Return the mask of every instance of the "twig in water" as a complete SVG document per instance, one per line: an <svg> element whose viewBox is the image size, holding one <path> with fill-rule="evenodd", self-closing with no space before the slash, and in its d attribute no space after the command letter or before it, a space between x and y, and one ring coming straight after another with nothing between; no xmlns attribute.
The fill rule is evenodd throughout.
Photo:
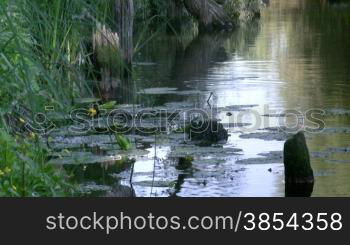
<svg viewBox="0 0 350 245"><path fill-rule="evenodd" d="M129 181L130 185L131 186L132 186L132 182L134 171L134 167L135 163L132 163L130 177Z"/></svg>
<svg viewBox="0 0 350 245"><path fill-rule="evenodd" d="M156 133L155 135L155 149L154 160L153 171L152 184L151 188L150 197L152 197L153 190L155 177L155 172L157 157L157 148Z"/></svg>
<svg viewBox="0 0 350 245"><path fill-rule="evenodd" d="M207 103L211 109L211 107L210 100L214 94L215 93L211 92L209 98L207 99Z"/></svg>
<svg viewBox="0 0 350 245"><path fill-rule="evenodd" d="M132 163L130 176L129 183L131 188L133 189L132 178L133 180L134 169L135 163L136 162ZM135 106L135 104L136 103L133 96L133 115L137 114L136 113ZM136 138L134 138L134 143L135 147L137 145ZM133 127L133 135L135 135L135 127ZM133 82L134 87L135 87L135 83Z"/></svg>

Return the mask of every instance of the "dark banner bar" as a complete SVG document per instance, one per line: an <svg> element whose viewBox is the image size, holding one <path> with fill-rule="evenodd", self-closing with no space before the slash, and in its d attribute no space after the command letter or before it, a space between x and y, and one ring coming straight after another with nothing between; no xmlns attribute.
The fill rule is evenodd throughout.
<svg viewBox="0 0 350 245"><path fill-rule="evenodd" d="M250 198L246 199L0 199L0 231L2 241L10 241L12 245L24 241L39 244L72 244L76 242L82 243L115 244L119 242L126 242L130 243L141 242L149 244L175 242L188 243L190 238L194 238L196 242L217 243L260 242L287 244L294 242L315 242L328 243L347 238L350 231L349 224L350 213L348 209L350 205L350 199L345 198L339 199L314 198L310 199L265 199Z"/></svg>

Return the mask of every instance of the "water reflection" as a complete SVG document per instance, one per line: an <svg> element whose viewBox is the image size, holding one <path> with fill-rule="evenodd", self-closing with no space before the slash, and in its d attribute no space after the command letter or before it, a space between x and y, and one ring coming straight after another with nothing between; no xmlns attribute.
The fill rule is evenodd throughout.
<svg viewBox="0 0 350 245"><path fill-rule="evenodd" d="M179 36L164 32L149 43L136 55L134 67L137 91L152 87L161 87L176 88L180 91L199 91L195 94L139 95L138 102L146 106L164 105L170 102L189 104L195 107L205 107L208 96L213 93L215 106L222 107L237 105L259 105L255 108L260 114L264 114L264 106L269 105L270 109L278 112L289 109L305 111L312 108L331 109L350 109L350 31L350 9L348 5L331 4L327 1L287 0L270 0L268 8L264 10L261 21L245 25L231 33L198 34L189 30ZM211 159L193 164L197 171L190 176L178 171L166 161L162 161L156 166L157 174L160 180L175 181L175 196L311 196L327 196L350 195L350 186L348 182L350 175L349 153L334 154L327 158L312 158L312 165L315 171L316 183L314 187L309 186L297 188L285 187L284 182L283 163L279 161L263 164L248 164L244 166L238 165L236 160L262 157L258 154L283 150L283 141L266 141L259 139L242 139L238 130L230 129L231 138L225 147L236 147L242 149L242 155L225 158L223 162ZM308 135L307 141L311 152L321 152L333 147L349 147L350 134L337 132ZM134 185L136 193L142 196L149 196L147 182L154 171L153 161L137 160L135 167L136 175ZM335 116L324 116L328 128L350 127L349 113ZM166 159L172 147L165 147L157 151ZM267 125L261 125L261 129L267 126L276 126L278 119L269 117ZM225 113L217 116L225 123L229 120ZM254 119L246 118L246 123L252 123ZM330 160L339 160L336 164ZM165 190L163 184L159 189ZM165 196L170 193L162 192Z"/></svg>
<svg viewBox="0 0 350 245"><path fill-rule="evenodd" d="M223 62L228 60L228 55L225 50L223 46L225 41L229 38L229 34L225 32L219 32L215 33L202 33L192 40L188 46L183 50L177 51L174 61L174 65L171 72L171 79L178 82L195 79L199 77L204 77L208 75L209 69L213 66L215 61L221 61Z"/></svg>
<svg viewBox="0 0 350 245"><path fill-rule="evenodd" d="M132 186L121 185L118 178L116 174L129 169L135 160L123 159L121 160L108 162L101 164L82 164L76 165L72 164L68 165L64 165L65 170L74 177L74 180L84 185L82 191L86 194L92 196L100 196L123 197L136 197L135 192Z"/></svg>
<svg viewBox="0 0 350 245"><path fill-rule="evenodd" d="M171 195L171 197L177 197L177 194L181 192L182 185L184 184L186 176L188 175L185 174L179 174L174 187L174 191Z"/></svg>

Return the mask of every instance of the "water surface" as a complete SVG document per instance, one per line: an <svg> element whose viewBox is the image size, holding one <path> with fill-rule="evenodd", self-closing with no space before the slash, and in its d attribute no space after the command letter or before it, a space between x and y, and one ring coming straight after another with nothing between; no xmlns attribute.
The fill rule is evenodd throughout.
<svg viewBox="0 0 350 245"><path fill-rule="evenodd" d="M272 114L292 109L304 112L315 107L330 112L322 118L329 130L322 133L308 134L308 143L312 156L312 165L317 176L313 196L350 196L350 156L348 151L350 134L341 130L350 126L350 115L345 111L350 109L350 6L343 4L330 5L325 1L292 0L284 1L271 1L269 8L263 9L262 20L247 24L232 33L196 34L186 33L183 38L169 34L160 34L137 54L135 65L138 90L153 88L175 88L186 93L141 94L139 101L146 106L161 106L176 102L198 108L208 107L207 100L213 92L211 103L217 107L228 107L234 105L258 105L252 109L264 115L268 106ZM183 174L175 169L174 164L166 158L175 147L159 145L152 148L148 160L138 160L135 165L133 184L136 194L140 196L168 196L170 192L167 183L177 186L176 195L181 196L284 196L284 174L282 159L267 163L253 161L247 164L240 164L240 160L262 157L258 154L283 150L284 141L242 138L240 130L229 128L231 136L225 147L235 147L243 150L241 154L228 157L222 161L209 161L195 162L193 167L195 171ZM281 118L269 117L260 122L249 113L241 122L257 124L261 128L277 126ZM233 122L237 111L230 118L223 112L215 115L224 122ZM336 152L330 148L338 147ZM294 119L285 119L292 123ZM319 151L324 153L320 158ZM157 160L153 161L156 153Z"/></svg>
<svg viewBox="0 0 350 245"><path fill-rule="evenodd" d="M272 0L267 8L263 10L261 19L244 24L233 32L198 33L191 23L186 24L175 34L161 25L151 27L159 33L134 54L134 74L123 82L111 79L106 83L100 82L103 100L117 100L118 108L131 111L160 109L177 110L202 109L212 111L212 117L219 119L231 134L227 143L210 147L199 147L190 143L184 144L184 134L168 127L165 133L153 135L135 134L134 131L127 135L137 149L125 152L117 146L113 135L103 133L104 122L99 128L99 134L66 136L67 128L61 128L54 134L51 144L57 151L53 163L65 165L89 189L112 196L135 196L230 197L274 197L285 196L284 182L283 147L287 135L275 129L279 126L292 126L303 117L287 115L292 110L303 115L311 109L322 110L323 114L316 114L318 124L323 123L325 127L322 131L306 133L316 180L312 196L350 196L350 61L350 4L330 4L326 1L298 0ZM190 157L194 159L191 167L184 169L178 167L179 157ZM151 131L160 119L151 117L141 126ZM315 127L314 123L306 122L304 126Z"/></svg>

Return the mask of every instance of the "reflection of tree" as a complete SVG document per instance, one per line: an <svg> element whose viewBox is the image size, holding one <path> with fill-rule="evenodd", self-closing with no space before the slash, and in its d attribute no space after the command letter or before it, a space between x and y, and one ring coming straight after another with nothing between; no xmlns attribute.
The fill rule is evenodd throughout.
<svg viewBox="0 0 350 245"><path fill-rule="evenodd" d="M256 45L257 38L261 30L261 22L258 20L254 20L247 23L246 23L232 33L231 34L229 38L225 43L225 47L228 53L238 55L243 57L247 56L251 56L250 52L253 46L254 48Z"/></svg>
<svg viewBox="0 0 350 245"><path fill-rule="evenodd" d="M101 79L98 83L98 94L104 101L108 101L115 100L120 104L133 104L136 91L135 90L131 73L127 72L121 78L119 72L116 76L116 72L108 68L104 68L100 70L101 75ZM130 67L126 69L130 69Z"/></svg>
<svg viewBox="0 0 350 245"><path fill-rule="evenodd" d="M314 33L322 33L318 41L318 51L320 56L323 74L325 76L334 74L329 74L329 68L336 69L340 72L345 73L348 78L350 75L350 65L349 61L350 53L350 5L348 4L343 7L319 6L319 11L308 11L305 17L305 22ZM315 6L311 5L310 4L309 9L315 9ZM310 41L308 45L313 45L312 40L307 40Z"/></svg>
<svg viewBox="0 0 350 245"><path fill-rule="evenodd" d="M208 73L213 68L222 66L221 62L229 61L233 55L237 54L242 56L250 52L252 45L253 47L260 30L260 22L256 20L244 24L240 27L230 32L224 32L198 33L195 26L190 23L186 23L179 27L176 34L165 29L142 49L142 56L137 55L135 59L144 63L150 62L154 65L136 65L135 70L136 76L141 76L143 80L139 79L137 84L142 88L157 87L174 87L185 90L188 89L183 81L191 81L201 79L207 80ZM151 98L142 97L142 101L146 101L157 98L158 105L170 100L177 100L176 95L168 95L166 96L154 96ZM201 85L206 87L206 83L198 83L198 89L202 89ZM196 96L195 99L200 98Z"/></svg>
<svg viewBox="0 0 350 245"><path fill-rule="evenodd" d="M121 185L119 179L115 177L115 173L116 174L129 169L135 160L123 159L119 161L106 162L102 164L92 164L66 165L64 166L65 170L72 175L77 183L94 183L98 185L105 185L113 188L107 192L103 190L92 190L91 196L92 195L115 197L136 197L133 187Z"/></svg>
<svg viewBox="0 0 350 245"><path fill-rule="evenodd" d="M188 176L185 174L180 174L179 173L178 178L176 182L174 187L174 191L171 195L171 197L177 197L178 193L180 193L183 183L184 185L185 179Z"/></svg>
<svg viewBox="0 0 350 245"><path fill-rule="evenodd" d="M108 185L112 185L117 183L116 178L112 175L118 173L129 168L134 161L132 160L125 159L118 161L112 161L107 163L99 164L91 164L83 165L85 164L75 165L65 165L64 167L67 171L73 175L75 180L79 182L86 182L93 181L99 184Z"/></svg>
<svg viewBox="0 0 350 245"><path fill-rule="evenodd" d="M281 100L286 104L281 106L287 109L298 108L304 111L313 108L350 108L349 96L350 74L350 31L350 5L330 5L328 0L310 1L305 0L293 1L271 1L271 7L266 10L263 19L262 34L253 50L255 59L273 61L271 65L272 71L278 73L281 84L276 86L280 89ZM322 181L317 181L314 195L335 195L349 192L349 186L343 181L349 177L349 169L340 164L333 168L330 176L322 177ZM307 140L311 151L319 151L330 147L347 145L348 139L346 135L323 135ZM349 126L349 118L334 117L326 121L327 127L342 125ZM317 159L313 158L312 161L317 171L324 171L324 159ZM294 189L289 187L285 194L290 196L301 191L308 192L308 188Z"/></svg>
<svg viewBox="0 0 350 245"><path fill-rule="evenodd" d="M183 52L176 52L175 60L171 77L175 80L181 80L179 81L189 80L196 77L203 76L207 74L209 69L215 61L223 61L227 60L227 55L225 50L223 46L225 41L228 37L228 34L224 32L219 32L217 33L201 33L187 46Z"/></svg>
<svg viewBox="0 0 350 245"><path fill-rule="evenodd" d="M324 106L328 98L336 96L339 103L344 107L350 106L346 93L339 93L344 90L336 84L349 84L350 70L350 65L349 61L350 53L350 33L348 30L350 27L350 15L349 6L340 8L330 6L327 1L301 1L290 1L273 2L273 6L267 10L272 12L267 14L269 24L264 25L264 31L268 37L265 41L260 41L257 50L259 58L274 59L278 62L278 68L281 79L288 82L285 88L282 92L287 102L289 108L300 106L303 108L318 107ZM283 22L283 27L276 27L277 24ZM303 96L303 100L300 100L300 96Z"/></svg>
<svg viewBox="0 0 350 245"><path fill-rule="evenodd" d="M234 52L246 53L255 41L260 29L259 21L252 21L237 29L231 32L200 33L192 42L187 45L183 52L178 52L176 55L171 77L175 80L179 81L190 80L194 78L203 77L207 75L210 68L215 66L217 62L223 62L228 61Z"/></svg>

